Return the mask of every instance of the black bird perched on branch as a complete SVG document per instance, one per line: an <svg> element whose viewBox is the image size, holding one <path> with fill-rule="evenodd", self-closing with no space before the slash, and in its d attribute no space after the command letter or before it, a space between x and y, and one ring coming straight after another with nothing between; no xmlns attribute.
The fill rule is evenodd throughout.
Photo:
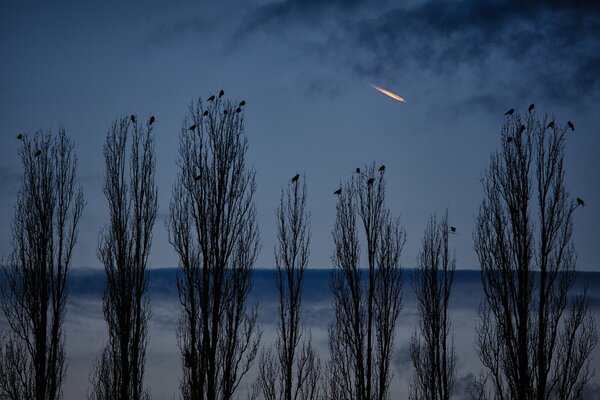
<svg viewBox="0 0 600 400"><path fill-rule="evenodd" d="M546 127L546 129L551 128L553 128L555 123L556 122L552 121L551 122L550 121Z"/></svg>
<svg viewBox="0 0 600 400"><path fill-rule="evenodd" d="M196 128L196 124L194 124L188 128L188 131L194 131Z"/></svg>
<svg viewBox="0 0 600 400"><path fill-rule="evenodd" d="M201 179L201 175L196 175L194 178L195 181L199 181Z"/></svg>
<svg viewBox="0 0 600 400"><path fill-rule="evenodd" d="M385 170L385 165L381 165L379 169L378 170L378 171L383 173Z"/></svg>
<svg viewBox="0 0 600 400"><path fill-rule="evenodd" d="M514 113L514 108L509 109L504 115L506 116L511 115Z"/></svg>
<svg viewBox="0 0 600 400"><path fill-rule="evenodd" d="M335 191L334 194L336 195L340 195L342 193L342 189L341 187Z"/></svg>
<svg viewBox="0 0 600 400"><path fill-rule="evenodd" d="M361 173L360 167L359 169L357 166L356 171L356 173L359 174Z"/></svg>
<svg viewBox="0 0 600 400"><path fill-rule="evenodd" d="M298 181L298 180L300 176L301 175L297 174L291 179L291 182L295 182Z"/></svg>
<svg viewBox="0 0 600 400"><path fill-rule="evenodd" d="M155 121L155 117L153 116L151 116L149 120L149 125L152 125Z"/></svg>
<svg viewBox="0 0 600 400"><path fill-rule="evenodd" d="M21 133L19 133L16 138L19 140L22 140L23 138L23 134Z"/></svg>
<svg viewBox="0 0 600 400"><path fill-rule="evenodd" d="M219 98L221 98L224 94L224 90L220 90L219 94Z"/></svg>
<svg viewBox="0 0 600 400"><path fill-rule="evenodd" d="M529 112L531 113L535 107L535 106L532 102L528 108L528 112Z"/></svg>
<svg viewBox="0 0 600 400"><path fill-rule="evenodd" d="M214 101L215 97L213 94L212 96L211 96L206 100L210 101Z"/></svg>
<svg viewBox="0 0 600 400"><path fill-rule="evenodd" d="M209 114L208 110L207 110L203 112L203 116L207 116Z"/></svg>
<svg viewBox="0 0 600 400"><path fill-rule="evenodd" d="M242 112L241 111L241 107L237 107L235 111L236 111L236 113Z"/></svg>
<svg viewBox="0 0 600 400"><path fill-rule="evenodd" d="M523 133L524 132L526 128L525 125L521 125L519 130L519 134Z"/></svg>
<svg viewBox="0 0 600 400"><path fill-rule="evenodd" d="M223 110L223 115L227 115L228 113L227 109Z"/></svg>
<svg viewBox="0 0 600 400"><path fill-rule="evenodd" d="M132 114L130 117L131 122L135 123L136 122L136 118L135 115Z"/></svg>
<svg viewBox="0 0 600 400"><path fill-rule="evenodd" d="M41 149L39 149L35 152L34 156L35 154L35 158L36 157L40 156L42 152Z"/></svg>
<svg viewBox="0 0 600 400"><path fill-rule="evenodd" d="M574 125L571 121L568 121L567 124L569 128L573 131L575 130Z"/></svg>
<svg viewBox="0 0 600 400"><path fill-rule="evenodd" d="M577 197L576 199L578 207L579 205L581 206L585 206L585 202L581 198Z"/></svg>
<svg viewBox="0 0 600 400"><path fill-rule="evenodd" d="M245 106L246 102L247 101L243 100L239 103L240 108L241 107Z"/></svg>
<svg viewBox="0 0 600 400"><path fill-rule="evenodd" d="M368 186L371 186L373 183L375 179L374 178L370 178L367 182Z"/></svg>
<svg viewBox="0 0 600 400"><path fill-rule="evenodd" d="M457 227L451 226L448 228L450 229L450 233L456 233L457 229L455 228Z"/></svg>

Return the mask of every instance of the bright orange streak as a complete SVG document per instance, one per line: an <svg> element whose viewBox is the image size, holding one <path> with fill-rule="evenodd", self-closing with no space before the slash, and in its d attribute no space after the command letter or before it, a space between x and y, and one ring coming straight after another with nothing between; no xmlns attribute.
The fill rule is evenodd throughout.
<svg viewBox="0 0 600 400"><path fill-rule="evenodd" d="M406 100L398 95L394 93L384 89L375 85L371 84L370 86L380 92L398 101L402 102L406 102Z"/></svg>

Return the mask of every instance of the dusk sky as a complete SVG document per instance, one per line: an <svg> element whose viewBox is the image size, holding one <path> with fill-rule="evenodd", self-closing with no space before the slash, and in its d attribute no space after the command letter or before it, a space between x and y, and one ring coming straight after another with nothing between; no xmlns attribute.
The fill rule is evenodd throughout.
<svg viewBox="0 0 600 400"><path fill-rule="evenodd" d="M459 268L479 268L472 238L475 216L483 195L480 180L492 152L500 146L500 130L506 110L513 107L523 113L532 101L538 116L551 115L562 124L573 120L576 130L569 134L566 152L567 186L572 196L584 198L587 206L578 208L573 222L579 269L600 271L600 2L575 1L418 1L396 2L348 1L209 2L176 0L135 2L57 2L3 1L0 6L0 257L10 253L11 222L21 173L16 134L63 127L74 139L79 162L78 176L87 200L73 267L101 267L96 255L99 229L107 223L107 205L101 189L104 170L102 144L115 117L136 112L142 120L155 115L159 217L155 226L150 267L177 267L177 258L168 242L164 223L177 170L178 135L190 101L224 90L227 98L246 101L245 118L250 147L248 156L257 173L256 199L262 248L256 267L272 267L276 207L281 189L295 173L306 174L312 221L311 267L331 267L332 244L331 231L335 216L334 190L359 166L373 162L386 164L388 204L401 219L409 237L402 258L404 266L413 266L428 216L449 209L449 224L457 227L459 234L451 237ZM372 89L373 83L406 98L403 104Z"/></svg>

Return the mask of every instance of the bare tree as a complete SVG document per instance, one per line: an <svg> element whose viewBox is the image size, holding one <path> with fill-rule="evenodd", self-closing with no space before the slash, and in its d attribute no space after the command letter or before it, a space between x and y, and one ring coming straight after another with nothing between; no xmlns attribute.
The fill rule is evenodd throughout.
<svg viewBox="0 0 600 400"><path fill-rule="evenodd" d="M2 289L2 307L9 326L8 332L2 335L0 350L0 398L17 399L53 400L62 398L62 385L65 375L65 354L63 325L67 295L67 279L78 234L78 225L84 206L83 192L75 186L77 162L72 141L61 127L58 136L53 136L49 133L36 133L32 140L24 134L19 152L24 168L22 182L18 195L12 227L12 253L4 270L6 281Z"/></svg>
<svg viewBox="0 0 600 400"><path fill-rule="evenodd" d="M247 298L252 286L252 273L259 246L259 239L253 198L256 186L254 170L246 167L247 138L244 131L243 107L213 96L206 107L201 101L192 104L180 135L179 176L174 188L167 225L170 241L179 255L181 269L178 278L179 297L183 312L178 331L178 341L182 353L183 375L180 388L184 399L231 399L254 361L259 347L260 333L257 324L257 309L247 310Z"/></svg>
<svg viewBox="0 0 600 400"><path fill-rule="evenodd" d="M300 324L303 279L310 253L310 214L306 209L306 184L304 179L301 187L297 175L281 195L280 204L276 211L277 221L277 244L274 249L276 285L279 293L279 323L275 354L270 349L262 353L259 365L259 375L257 381L258 390L265 400L316 400L319 395L319 379L320 369L318 356L314 350L309 336L300 344L303 334Z"/></svg>
<svg viewBox="0 0 600 400"><path fill-rule="evenodd" d="M123 117L117 119L109 130L104 147L104 153L106 169L103 189L109 205L110 222L102 232L98 249L98 257L105 267L106 283L103 292L103 311L108 327L109 338L97 360L94 372L91 399L136 400L149 397L143 386L143 380L150 308L147 296L148 278L147 265L151 247L152 233L157 211L157 188L154 180L155 172L155 156L151 122L140 124L135 116ZM128 141L130 137L131 145L128 158Z"/></svg>
<svg viewBox="0 0 600 400"><path fill-rule="evenodd" d="M329 340L331 358L328 364L325 386L326 399L382 400L389 398L390 370L390 361L393 350L395 329L401 308L402 283L400 265L400 256L405 240L405 234L398 219L391 218L389 210L385 206L385 190L384 167L376 171L374 164L346 184L338 199L333 237L336 251L332 257L335 268L332 274L332 287L335 315L329 330ZM357 215L362 222L366 244L368 267L367 277L363 277L363 271L359 268L360 252Z"/></svg>
<svg viewBox="0 0 600 400"><path fill-rule="evenodd" d="M484 299L480 309L480 322L477 333L477 345L480 358L487 370L486 381L494 399L580 399L583 387L593 374L589 364L591 353L598 339L594 321L587 309L587 293L572 294L576 278L575 269L576 257L572 242L573 214L578 206L569 196L565 186L564 167L564 152L567 128L548 118L538 119L531 110L523 117L517 113L507 118L502 128L502 149L492 155L490 164L482 180L485 196L481 204L474 234L475 248L481 264Z"/></svg>
<svg viewBox="0 0 600 400"><path fill-rule="evenodd" d="M435 216L432 217L425 231L420 251L417 258L417 267L413 279L413 288L416 294L417 306L420 317L418 331L413 334L410 345L411 357L415 370L410 389L410 398L416 400L449 400L452 395L455 378L455 365L456 359L453 340L450 329L451 323L448 311L455 269L455 259L449 255L448 246L449 226L448 228L447 211L439 223Z"/></svg>

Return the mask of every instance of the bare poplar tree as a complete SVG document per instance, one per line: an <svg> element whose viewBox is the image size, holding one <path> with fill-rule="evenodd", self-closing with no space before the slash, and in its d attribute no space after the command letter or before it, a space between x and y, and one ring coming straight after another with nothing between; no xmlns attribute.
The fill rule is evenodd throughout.
<svg viewBox="0 0 600 400"><path fill-rule="evenodd" d="M151 122L144 124L138 122L135 116L118 118L109 130L104 147L104 153L106 169L103 189L109 205L110 222L102 231L97 255L105 267L106 283L103 292L103 311L108 327L109 338L97 360L94 372L91 399L105 400L137 400L150 397L143 387L143 380L150 308L147 296L148 278L147 265L151 247L152 233L157 211L157 188L155 182L155 156ZM128 150L128 139L132 144Z"/></svg>
<svg viewBox="0 0 600 400"><path fill-rule="evenodd" d="M453 340L450 329L451 323L448 311L455 269L455 259L449 255L448 246L449 230L446 211L442 220L438 222L435 216L432 217L425 231L420 251L417 257L417 267L413 280L413 288L416 294L417 306L420 317L418 331L413 334L410 345L411 357L415 371L410 389L410 399L419 400L449 400L452 395L455 378L455 364L456 360Z"/></svg>
<svg viewBox="0 0 600 400"><path fill-rule="evenodd" d="M280 204L276 211L277 221L277 243L274 250L276 284L279 295L279 323L275 354L270 349L262 353L259 365L259 373L257 381L258 390L265 400L316 400L319 395L319 376L320 372L319 359L312 345L310 335L300 344L303 334L300 324L303 279L310 253L310 213L306 209L306 183L299 184L299 176L296 176L281 195Z"/></svg>
<svg viewBox="0 0 600 400"><path fill-rule="evenodd" d="M585 291L574 295L576 253L572 244L573 214L578 206L569 196L565 186L564 149L569 129L546 117L539 120L532 110L523 117L517 113L507 118L502 127L502 149L492 155L490 164L482 180L485 196L481 204L474 234L475 248L481 264L484 298L480 310L480 322L477 333L477 346L480 358L487 372L487 391L485 381L479 389L480 393L491 393L489 397L501 399L579 399L584 386L593 374L590 364L590 356L598 338L594 322L587 308L588 304Z"/></svg>
<svg viewBox="0 0 600 400"><path fill-rule="evenodd" d="M400 265L400 256L405 240L405 234L398 219L392 218L389 211L385 206L385 191L384 166L377 171L373 164L345 185L338 199L333 237L336 250L332 258L335 268L332 274L332 287L335 315L329 330L329 340L331 358L328 364L325 386L326 399L381 400L389 398L389 386L391 378L390 361L394 346L394 334L401 307L402 283ZM366 243L368 268L366 272L360 269L359 231L357 217L362 221Z"/></svg>
<svg viewBox="0 0 600 400"><path fill-rule="evenodd" d="M78 234L78 225L84 206L83 192L75 186L77 162L72 141L61 127L57 136L37 132L31 140L27 135L22 136L22 146L19 151L24 170L12 225L12 253L4 269L6 281L2 289L2 307L10 329L2 337L0 349L0 398L17 399L53 400L62 398L62 385L65 375L65 354L63 325L67 295L67 279Z"/></svg>
<svg viewBox="0 0 600 400"><path fill-rule="evenodd" d="M180 135L179 175L174 187L167 226L171 243L179 255L180 267L178 278L179 297L183 312L178 330L178 341L182 354L183 374L181 390L184 399L230 400L256 357L260 339L256 308L248 310L247 298L252 286L252 273L259 246L259 240L254 201L255 183L255 171L246 167L247 138L244 130L243 107L213 96L205 105L201 100L192 104Z"/></svg>

